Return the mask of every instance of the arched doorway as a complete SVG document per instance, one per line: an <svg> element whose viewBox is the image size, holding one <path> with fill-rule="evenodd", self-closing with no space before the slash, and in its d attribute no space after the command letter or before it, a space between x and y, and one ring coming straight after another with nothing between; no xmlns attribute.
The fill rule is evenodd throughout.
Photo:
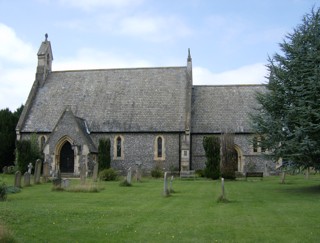
<svg viewBox="0 0 320 243"><path fill-rule="evenodd" d="M233 149L233 150L230 157L231 157L231 159L233 167L233 171L238 171L238 153L236 149Z"/></svg>
<svg viewBox="0 0 320 243"><path fill-rule="evenodd" d="M74 171L74 152L72 148L72 146L70 142L66 141L61 148L60 153L60 171L66 173L73 173Z"/></svg>
<svg viewBox="0 0 320 243"><path fill-rule="evenodd" d="M238 145L235 145L234 149L234 153L235 167L235 171L242 172L243 172L243 160L242 151Z"/></svg>

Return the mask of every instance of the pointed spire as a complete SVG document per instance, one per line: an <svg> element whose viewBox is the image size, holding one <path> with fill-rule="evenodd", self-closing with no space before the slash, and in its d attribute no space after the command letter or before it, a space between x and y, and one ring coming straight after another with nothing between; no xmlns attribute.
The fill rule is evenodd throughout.
<svg viewBox="0 0 320 243"><path fill-rule="evenodd" d="M192 60L190 52L190 48L188 48L188 56L187 61L189 62L193 61Z"/></svg>

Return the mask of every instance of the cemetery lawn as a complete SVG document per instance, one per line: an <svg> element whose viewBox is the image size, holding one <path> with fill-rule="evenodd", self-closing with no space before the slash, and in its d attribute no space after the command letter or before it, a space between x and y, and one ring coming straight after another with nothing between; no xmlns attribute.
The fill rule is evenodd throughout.
<svg viewBox="0 0 320 243"><path fill-rule="evenodd" d="M319 242L320 236L320 175L312 175L308 181L301 175L286 177L286 184L280 184L280 177L267 177L262 180L258 179L251 179L239 181L225 181L226 196L230 203L216 203L221 191L220 181L215 181L202 179L190 180L175 179L172 186L175 191L170 197L162 197L163 179L144 178L142 183L134 182L132 187L120 187L118 182L97 182L105 189L97 193L52 191L52 183L42 184L24 188L18 193L8 195L7 201L0 202L0 228L4 227L9 230L16 242L171 242ZM0 180L6 181L8 186L13 184L13 175L0 175ZM80 180L74 179L72 185L78 184Z"/></svg>

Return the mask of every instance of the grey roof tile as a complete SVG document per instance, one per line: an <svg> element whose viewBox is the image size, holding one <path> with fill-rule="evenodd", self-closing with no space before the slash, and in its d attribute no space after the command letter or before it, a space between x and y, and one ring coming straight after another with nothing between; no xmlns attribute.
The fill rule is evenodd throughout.
<svg viewBox="0 0 320 243"><path fill-rule="evenodd" d="M39 87L23 126L22 132L51 132L66 107L70 106L75 116L85 119L91 132L106 132L179 131L184 131L184 119L186 83L186 67L166 67L164 68L145 68L69 71L54 72L50 73L44 85Z"/></svg>
<svg viewBox="0 0 320 243"><path fill-rule="evenodd" d="M193 86L192 105L192 133L209 133L232 132L251 132L248 113L254 112L254 107L257 107L255 97L256 92L262 92L266 89L264 85L228 85L224 86Z"/></svg>

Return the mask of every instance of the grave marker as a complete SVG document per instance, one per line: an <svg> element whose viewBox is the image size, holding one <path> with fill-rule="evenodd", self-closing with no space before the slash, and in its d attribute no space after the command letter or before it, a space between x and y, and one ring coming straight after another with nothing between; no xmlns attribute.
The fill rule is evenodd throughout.
<svg viewBox="0 0 320 243"><path fill-rule="evenodd" d="M29 172L25 172L24 175L24 187L29 186L30 186L31 182L30 184L30 177L31 177Z"/></svg>

